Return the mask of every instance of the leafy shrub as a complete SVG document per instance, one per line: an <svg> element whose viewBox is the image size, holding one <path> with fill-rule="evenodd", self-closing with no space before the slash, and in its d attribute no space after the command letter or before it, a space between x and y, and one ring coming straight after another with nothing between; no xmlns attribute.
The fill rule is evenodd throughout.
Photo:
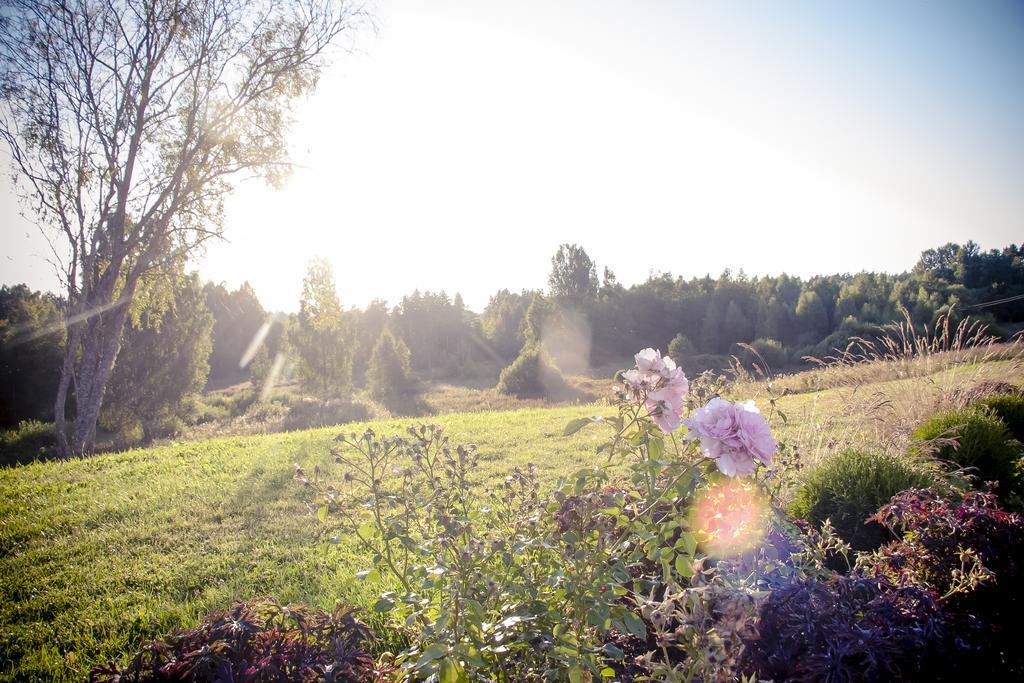
<svg viewBox="0 0 1024 683"><path fill-rule="evenodd" d="M682 333L678 333L671 341L668 348L668 355L680 366L684 360L696 353L696 349L690 339Z"/></svg>
<svg viewBox="0 0 1024 683"><path fill-rule="evenodd" d="M944 498L932 489L907 491L898 495L875 516L875 520L902 536L901 540L885 546L875 554L861 557L860 568L871 576L926 590L942 602L955 625L958 639L969 647L972 655L962 666L975 680L1000 680L1019 679L1024 672L1024 662L1019 645L1019 614L1024 605L1024 522L1019 515L1001 510L994 494L975 491L964 492L954 499Z"/></svg>
<svg viewBox="0 0 1024 683"><path fill-rule="evenodd" d="M521 398L553 396L565 392L568 387L562 374L539 345L534 344L524 348L514 362L501 371L497 387L499 392Z"/></svg>
<svg viewBox="0 0 1024 683"><path fill-rule="evenodd" d="M271 400L255 403L246 411L246 418L252 422L267 423L273 422L287 418L290 414L290 409L280 402Z"/></svg>
<svg viewBox="0 0 1024 683"><path fill-rule="evenodd" d="M740 358L745 365L766 365L770 369L777 369L786 367L789 363L789 357L787 352L779 341L772 339L759 338L748 345L739 354Z"/></svg>
<svg viewBox="0 0 1024 683"><path fill-rule="evenodd" d="M37 459L45 459L55 454L56 437L53 423L46 423L36 420L25 420L18 423L17 427L13 429L0 431L0 466L24 463Z"/></svg>
<svg viewBox="0 0 1024 683"><path fill-rule="evenodd" d="M282 423L282 427L287 430L302 429L354 422L360 422L369 420L373 418L373 412L370 406L360 401L341 399L333 399L326 402L310 399L293 402L287 415Z"/></svg>
<svg viewBox="0 0 1024 683"><path fill-rule="evenodd" d="M972 405L986 408L1003 420L1013 437L1019 441L1024 441L1024 395L1016 394L996 394L983 398Z"/></svg>
<svg viewBox="0 0 1024 683"><path fill-rule="evenodd" d="M750 627L757 599L751 579L697 569L699 547L721 555L742 553L758 545L770 514L757 482L726 478L724 472L748 475L769 462L776 446L764 417L743 404L714 399L689 421L701 441L670 438L685 412L687 382L681 370L650 348L636 355L636 367L620 375L616 415L573 419L562 433L567 437L589 425L610 426L611 436L598 450L624 462L616 486L607 467L587 467L560 481L549 496L541 497L535 467L516 469L490 489L480 487L476 447L453 445L438 426L409 427L403 435L341 434L332 455L347 470L339 478L318 464L309 476L298 464L295 473L319 522L355 541L374 564L358 575L394 587L380 597L373 609L388 614L398 642L409 643L393 659L403 680L595 681L625 673L635 666L659 680L728 680L736 660L726 638L736 639ZM757 559L759 569L797 554L783 550ZM712 430L715 424L733 422L732 435ZM798 549L813 566L812 548ZM701 448L716 455L702 459Z"/></svg>
<svg viewBox="0 0 1024 683"><path fill-rule="evenodd" d="M346 448L333 453L347 471L338 487L323 485L315 469L312 479L297 465L296 479L315 494L317 516L325 524L329 514L338 514L345 529L374 560L374 566L363 573L364 578L385 574L397 590L382 594L373 610L394 613L396 631L405 623L412 646L398 654L395 661L406 680L450 680L445 673L461 674L464 666L489 671L504 671L510 680L518 680L513 671L529 662L541 632L527 612L535 604L530 597L542 592L546 565L538 560L546 551L536 533L541 510L535 467L516 469L493 489L483 492L469 482L480 462L474 446L452 445L440 426L424 425L408 428L404 436L382 437L371 431L337 437Z"/></svg>
<svg viewBox="0 0 1024 683"><path fill-rule="evenodd" d="M131 683L230 681L257 683L280 681L335 681L339 683L357 683L386 680L370 653L373 641L371 631L355 618L355 609L340 604L332 613L315 611L300 605L283 606L271 597L238 603L229 611L211 614L207 621L193 629L179 632L164 641L155 641L144 646L123 668L114 663L92 669L89 680L96 683Z"/></svg>
<svg viewBox="0 0 1024 683"><path fill-rule="evenodd" d="M962 409L942 412L925 421L913 433L913 439L917 442L912 449L916 451L931 450L938 459L952 462L959 466L976 468L982 480L999 482L1001 496L1007 501L1021 494L1019 463L1021 456L1020 443L1014 440L1005 423L996 415L975 407Z"/></svg>
<svg viewBox="0 0 1024 683"><path fill-rule="evenodd" d="M807 473L790 507L790 513L817 526L829 518L837 534L856 550L872 550L893 537L883 526L875 522L864 523L897 493L906 489L927 487L936 484L936 476L909 458L901 458L886 454L849 450L836 455Z"/></svg>
<svg viewBox="0 0 1024 683"><path fill-rule="evenodd" d="M862 681L927 680L943 669L944 657L951 656L957 648L940 606L929 591L913 587L898 587L885 580L853 576L835 578L828 582L813 580L799 581L772 592L760 609L756 637L745 640L742 667L760 680L795 681Z"/></svg>
<svg viewBox="0 0 1024 683"><path fill-rule="evenodd" d="M367 371L367 387L372 397L378 400L389 401L400 400L410 388L411 380L410 352L404 341L395 339L389 331L384 330L373 348Z"/></svg>

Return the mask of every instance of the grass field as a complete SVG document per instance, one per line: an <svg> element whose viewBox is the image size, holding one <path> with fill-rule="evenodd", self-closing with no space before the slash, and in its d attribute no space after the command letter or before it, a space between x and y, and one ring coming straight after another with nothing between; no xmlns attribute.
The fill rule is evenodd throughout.
<svg viewBox="0 0 1024 683"><path fill-rule="evenodd" d="M81 680L90 666L134 651L142 641L194 623L212 609L229 606L233 600L267 594L326 607L338 599L365 606L377 587L361 585L352 575L366 564L348 543L328 544L331 529L318 526L304 506L301 489L292 481L293 465L333 467L328 450L341 427L289 433L225 438L116 453L73 461L40 463L0 470L0 680ZM869 382L782 397L778 403L789 419L778 434L800 446L805 458L812 461L851 444L900 447L907 422L935 407L952 388L994 378L1024 383L1020 367L1011 360L946 368L932 375ZM568 438L559 435L568 419L611 410L596 405L443 415L429 420L444 425L455 442L477 443L482 456L480 481L500 476L513 466L534 463L547 483L588 463L603 462L594 452L606 433L593 427ZM411 419L372 423L377 432L391 433L417 421ZM749 384L745 389L767 411L767 387ZM366 425L347 425L345 431L361 430Z"/></svg>

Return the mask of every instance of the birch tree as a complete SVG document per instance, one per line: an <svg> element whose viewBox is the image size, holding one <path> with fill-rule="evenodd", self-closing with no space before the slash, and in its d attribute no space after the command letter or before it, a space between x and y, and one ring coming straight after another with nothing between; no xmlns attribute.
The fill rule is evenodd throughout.
<svg viewBox="0 0 1024 683"><path fill-rule="evenodd" d="M163 272L174 272L207 241L222 236L223 202L235 177L257 175L277 183L288 170L285 137L291 118L291 103L313 89L332 47L364 17L360 9L342 0L4 0L0 6L0 134L10 147L16 186L28 214L50 240L66 292L67 340L54 407L59 449L66 455L91 451L98 412L120 348L126 318L140 288ZM74 392L73 415L67 425L68 392Z"/></svg>

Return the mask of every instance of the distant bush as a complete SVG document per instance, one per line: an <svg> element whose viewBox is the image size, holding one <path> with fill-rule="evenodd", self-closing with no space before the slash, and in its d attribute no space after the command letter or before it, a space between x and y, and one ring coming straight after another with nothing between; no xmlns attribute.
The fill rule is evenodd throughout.
<svg viewBox="0 0 1024 683"><path fill-rule="evenodd" d="M931 451L937 458L954 463L959 466L976 468L981 480L998 482L1000 486L1000 497L1006 500L1020 494L1020 472L1021 444L1014 439L1003 420L995 414L976 407L942 412L925 421L911 435L915 441L911 451Z"/></svg>
<svg viewBox="0 0 1024 683"><path fill-rule="evenodd" d="M56 438L53 424L34 420L25 420L18 423L17 428L0 431L0 466L24 463L37 459L50 457L54 452Z"/></svg>
<svg viewBox="0 0 1024 683"><path fill-rule="evenodd" d="M198 402L196 419L208 410L210 419L216 419L225 414L229 417L237 417L245 414L256 401L258 394L251 389L247 388L239 391L221 392L202 395Z"/></svg>
<svg viewBox="0 0 1024 683"><path fill-rule="evenodd" d="M393 401L402 399L404 394L409 391L412 382L410 360L410 351L404 342L396 339L388 330L384 330L375 345L370 358L366 376L369 393L375 399L385 401Z"/></svg>
<svg viewBox="0 0 1024 683"><path fill-rule="evenodd" d="M529 397L543 397L565 392L568 386L560 371L538 345L534 344L525 348L511 365L502 370L496 389L502 393L522 398Z"/></svg>
<svg viewBox="0 0 1024 683"><path fill-rule="evenodd" d="M255 403L246 411L246 419L256 422L271 422L286 419L290 414L290 409L285 405L277 401L266 401Z"/></svg>
<svg viewBox="0 0 1024 683"><path fill-rule="evenodd" d="M293 402L288 413L284 418L282 428L286 430L292 430L326 426L345 423L366 421L375 417L370 405L356 400L334 399L326 402L315 400L305 400Z"/></svg>
<svg viewBox="0 0 1024 683"><path fill-rule="evenodd" d="M178 632L165 640L148 643L123 668L113 663L91 669L89 680L95 683L145 683L225 681L267 682L276 681L333 681L339 683L357 683L386 680L386 672L379 670L371 653L373 638L369 628L356 619L354 608L339 605L331 614L298 605L283 605L269 598L236 604L231 610L211 614L207 621L192 629Z"/></svg>
<svg viewBox="0 0 1024 683"><path fill-rule="evenodd" d="M982 399L972 405L988 408L1005 423L1013 437L1020 441L1024 441L1024 396L1017 394L995 394Z"/></svg>
<svg viewBox="0 0 1024 683"><path fill-rule="evenodd" d="M748 348L744 348L738 355L745 365L757 365L766 364L769 369L778 369L786 367L789 363L789 354L778 340L761 338L750 343Z"/></svg>
<svg viewBox="0 0 1024 683"><path fill-rule="evenodd" d="M730 358L722 355L708 354L696 354L685 358L680 365L688 376L693 376L709 370L715 372L720 373L730 368Z"/></svg>
<svg viewBox="0 0 1024 683"><path fill-rule="evenodd" d="M790 514L819 526L829 518L839 536L856 550L872 550L894 537L882 526L874 522L866 524L866 520L873 515L897 493L910 488L923 488L935 485L936 476L908 457L901 458L886 454L849 450L836 455L808 472L790 506Z"/></svg>
<svg viewBox="0 0 1024 683"><path fill-rule="evenodd" d="M675 361L677 365L681 365L685 359L696 354L696 348L689 338L680 332L671 341L668 348L668 355Z"/></svg>

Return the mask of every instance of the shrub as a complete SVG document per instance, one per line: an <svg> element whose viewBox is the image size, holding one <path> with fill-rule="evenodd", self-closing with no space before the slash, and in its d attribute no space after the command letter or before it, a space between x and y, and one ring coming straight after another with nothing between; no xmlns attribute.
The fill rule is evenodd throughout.
<svg viewBox="0 0 1024 683"><path fill-rule="evenodd" d="M747 365L765 365L772 370L786 367L789 363L789 355L778 340L761 338L754 341L741 351L740 358Z"/></svg>
<svg viewBox="0 0 1024 683"><path fill-rule="evenodd" d="M696 354L696 350L690 339L680 332L671 341L668 348L668 354L678 365L682 365L683 360Z"/></svg>
<svg viewBox="0 0 1024 683"><path fill-rule="evenodd" d="M367 404L359 401L339 399L335 399L325 402L313 400L294 401L281 427L286 430L302 429L354 422L366 421L373 418L373 412Z"/></svg>
<svg viewBox="0 0 1024 683"><path fill-rule="evenodd" d="M956 645L939 604L928 591L912 587L897 587L885 580L850 577L835 577L831 582L812 580L795 582L771 593L761 608L756 637L745 640L742 667L760 680L795 681L860 681L927 680L944 666L946 657L954 653Z"/></svg>
<svg viewBox="0 0 1024 683"><path fill-rule="evenodd" d="M387 401L400 400L409 389L411 384L410 352L404 341L395 339L389 331L384 330L373 348L367 371L367 387L372 397L378 400Z"/></svg>
<svg viewBox="0 0 1024 683"><path fill-rule="evenodd" d="M1024 605L1024 522L1019 515L1001 510L994 494L972 491L962 493L954 499L944 498L933 490L910 490L897 495L875 515L875 520L901 535L901 540L886 546L873 555L861 557L861 569L872 576L927 590L941 601L955 624L958 640L968 645L973 656L963 667L974 680L1019 680L1024 672L1024 660L1019 649L1019 614Z"/></svg>
<svg viewBox="0 0 1024 683"><path fill-rule="evenodd" d="M521 398L550 396L565 392L568 387L560 371L538 345L534 344L525 348L511 365L502 370L497 386L499 392Z"/></svg>
<svg viewBox="0 0 1024 683"><path fill-rule="evenodd" d="M952 406L959 408L995 394L1023 395L1021 387L1007 382L996 380L986 380L970 386L957 388L950 395L949 400Z"/></svg>
<svg viewBox="0 0 1024 683"><path fill-rule="evenodd" d="M1001 495L1006 501L1020 494L1020 480L1019 463L1021 456L1020 443L1014 440L1005 423L996 415L975 407L942 412L925 421L913 433L913 438L917 443L911 449L917 451L931 450L939 459L954 463L959 466L976 468L982 480L999 482Z"/></svg>
<svg viewBox="0 0 1024 683"><path fill-rule="evenodd" d="M797 492L789 511L795 516L819 526L829 518L838 535L856 550L872 550L893 537L883 526L875 522L865 524L867 519L873 515L897 493L910 488L923 488L936 484L936 477L923 466L908 458L899 458L891 455L854 450L848 450L835 456L809 471Z"/></svg>
<svg viewBox="0 0 1024 683"><path fill-rule="evenodd" d="M324 680L348 683L385 680L385 672L378 669L370 652L373 640L370 630L355 618L355 609L340 604L332 613L312 610L300 605L283 605L269 597L257 600L238 603L229 611L211 614L207 621L193 629L179 632L164 641L155 641L144 646L123 668L113 663L92 669L89 680L98 683L197 681L243 681L252 683L278 681L313 681Z"/></svg>
<svg viewBox="0 0 1024 683"><path fill-rule="evenodd" d="M53 424L34 420L25 420L18 423L17 427L13 429L0 431L0 466L24 463L37 459L44 459L54 454L54 448L56 444L56 438Z"/></svg>
<svg viewBox="0 0 1024 683"><path fill-rule="evenodd" d="M1000 418L1006 425L1013 437L1019 441L1024 441L1024 396L1017 394L995 394L977 401L974 405L986 408Z"/></svg>
<svg viewBox="0 0 1024 683"><path fill-rule="evenodd" d="M255 403L247 410L246 415L247 420L259 423L266 423L273 422L284 419L289 416L290 412L289 408L280 402L274 400Z"/></svg>

